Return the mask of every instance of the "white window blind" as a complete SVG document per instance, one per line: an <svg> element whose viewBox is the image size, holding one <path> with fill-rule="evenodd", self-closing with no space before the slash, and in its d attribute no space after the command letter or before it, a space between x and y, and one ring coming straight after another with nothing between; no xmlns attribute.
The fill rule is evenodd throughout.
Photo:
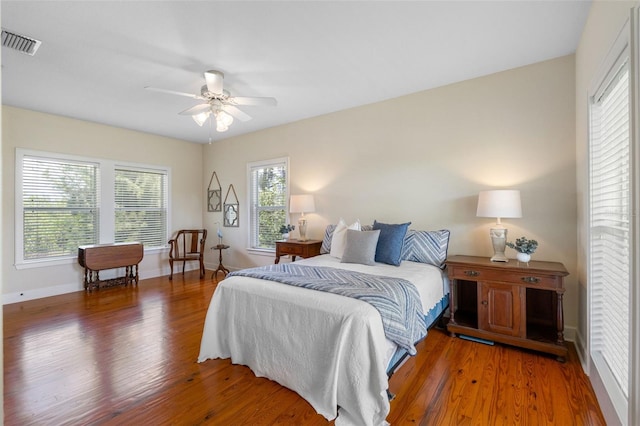
<svg viewBox="0 0 640 426"><path fill-rule="evenodd" d="M285 224L287 219L288 169L288 159L279 159L268 162L255 163L249 164L250 200L250 247L257 249L274 249L276 240L281 239L280 227Z"/></svg>
<svg viewBox="0 0 640 426"><path fill-rule="evenodd" d="M138 241L144 244L145 250L166 247L168 238L167 232L170 215L170 168L153 165L128 164L109 160L23 149L17 148L16 152L15 199L15 265L18 269L57 264L66 264L76 260L79 245Z"/></svg>
<svg viewBox="0 0 640 426"><path fill-rule="evenodd" d="M625 406L629 391L629 361L630 343L629 339L631 262L630 227L630 127L629 68L626 56L622 56L605 79L600 89L592 99L591 109L590 160L590 272L589 283L591 298L590 309L591 355L614 403L621 400ZM617 411L626 412L625 408L619 405Z"/></svg>
<svg viewBox="0 0 640 426"><path fill-rule="evenodd" d="M115 171L115 242L142 242L146 248L161 247L167 244L167 210L168 200L167 173L163 171L146 170L118 167Z"/></svg>
<svg viewBox="0 0 640 426"><path fill-rule="evenodd" d="M22 256L23 260L48 259L76 254L79 245L98 243L99 227L99 198L98 165L93 163L85 163L68 160L30 156L24 156L22 163L22 219L23 251Z"/></svg>

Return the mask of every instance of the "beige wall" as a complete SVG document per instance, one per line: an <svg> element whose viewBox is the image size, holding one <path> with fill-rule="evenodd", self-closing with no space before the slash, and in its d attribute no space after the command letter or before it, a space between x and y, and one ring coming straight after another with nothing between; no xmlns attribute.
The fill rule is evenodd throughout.
<svg viewBox="0 0 640 426"><path fill-rule="evenodd" d="M623 26L629 17L631 8L638 5L638 1L594 1L591 8L576 54L576 157L578 206L577 215L578 227L577 250L578 306L578 327L576 339L576 346L583 361L588 362L588 342L589 336L587 263L588 259L588 122L588 91L596 83L596 79L601 71L602 64ZM604 390L595 370L591 370L591 379L605 417L610 424L619 424L616 414Z"/></svg>
<svg viewBox="0 0 640 426"><path fill-rule="evenodd" d="M171 230L190 227L201 227L204 204L202 145L58 116L2 106L2 219L3 237L2 278L4 303L82 289L82 271L76 262L64 265L17 270L14 266L15 154L16 148L20 148L162 166L171 167ZM140 277L147 278L168 273L167 252L146 253L140 268Z"/></svg>
<svg viewBox="0 0 640 426"><path fill-rule="evenodd" d="M225 254L225 265L235 268L271 263L273 258L248 253L248 223L246 166L248 162L286 156L290 158L291 194L314 193L316 201L316 213L308 215L311 237L321 238L325 226L343 217L347 222L359 218L363 223L412 221L414 229L448 229L452 231L449 254L471 254L489 256L492 252L488 232L493 220L474 217L479 190L503 187L521 189L524 218L503 221L509 229L510 239L524 235L541 242L533 259L562 261L571 273L567 280L565 303L566 324L570 328L577 325L575 130L574 56L572 55L391 100L334 113L214 143L205 147L204 186L215 169L225 191L232 182L240 199L241 227L222 228L226 242L233 247ZM221 213L205 213L205 225L213 231L222 218Z"/></svg>

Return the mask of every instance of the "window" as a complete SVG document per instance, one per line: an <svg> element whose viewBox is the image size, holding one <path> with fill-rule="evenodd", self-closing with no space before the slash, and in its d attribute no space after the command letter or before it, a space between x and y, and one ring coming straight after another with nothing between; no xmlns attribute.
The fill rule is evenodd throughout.
<svg viewBox="0 0 640 426"><path fill-rule="evenodd" d="M167 176L165 172L160 171L117 168L115 172L115 242L139 241L146 246L153 247L163 246L167 240Z"/></svg>
<svg viewBox="0 0 640 426"><path fill-rule="evenodd" d="M165 168L125 165L108 160L94 159L18 149L16 153L16 268L60 260L66 263L77 256L78 246L88 244L137 241L142 242L146 249L164 247L167 241L169 170Z"/></svg>
<svg viewBox="0 0 640 426"><path fill-rule="evenodd" d="M22 257L26 260L53 258L75 254L79 245L97 243L99 234L99 212L98 208L99 198L98 165L94 163L81 163L69 160L44 158L35 156L24 156L22 168L22 187L23 247Z"/></svg>
<svg viewBox="0 0 640 426"><path fill-rule="evenodd" d="M281 238L280 227L287 222L288 188L288 157L267 161L248 164L248 169L250 217L250 248L256 249L275 250L275 241Z"/></svg>
<svg viewBox="0 0 640 426"><path fill-rule="evenodd" d="M594 364L621 419L626 418L629 393L629 343L631 262L633 248L631 242L631 220L630 106L629 53L624 47L617 58L609 63L611 68L591 98L589 154L590 170L590 190L589 284L590 292L590 351Z"/></svg>

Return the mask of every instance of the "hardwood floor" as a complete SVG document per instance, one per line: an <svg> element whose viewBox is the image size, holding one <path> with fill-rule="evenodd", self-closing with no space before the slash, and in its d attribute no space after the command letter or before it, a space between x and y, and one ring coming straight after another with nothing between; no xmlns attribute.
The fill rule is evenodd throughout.
<svg viewBox="0 0 640 426"><path fill-rule="evenodd" d="M196 270L182 275L141 280L138 287L104 289L88 294L80 292L4 306L4 408L6 425L122 424L311 425L330 424L295 393L265 378L256 378L248 367L233 365L227 360L210 360L200 364L196 362L205 315L215 284L209 271L201 281ZM572 344L567 363L561 364L551 357L504 346L489 346L452 337L434 328L418 347L418 355L410 359L390 380L390 391L396 395L387 419L391 424L458 425L520 424L605 425L588 378L583 373Z"/></svg>

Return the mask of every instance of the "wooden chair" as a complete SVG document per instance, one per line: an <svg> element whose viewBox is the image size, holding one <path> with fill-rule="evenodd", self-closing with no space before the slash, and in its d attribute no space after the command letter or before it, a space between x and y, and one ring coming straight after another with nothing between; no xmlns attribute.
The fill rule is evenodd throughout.
<svg viewBox="0 0 640 426"><path fill-rule="evenodd" d="M169 241L170 246L169 259L171 270L170 281L173 277L173 267L174 261L183 262L182 272L184 275L185 265L187 261L199 261L200 278L204 277L205 272L203 258L207 233L207 229L195 229L193 230L179 230L174 238Z"/></svg>

